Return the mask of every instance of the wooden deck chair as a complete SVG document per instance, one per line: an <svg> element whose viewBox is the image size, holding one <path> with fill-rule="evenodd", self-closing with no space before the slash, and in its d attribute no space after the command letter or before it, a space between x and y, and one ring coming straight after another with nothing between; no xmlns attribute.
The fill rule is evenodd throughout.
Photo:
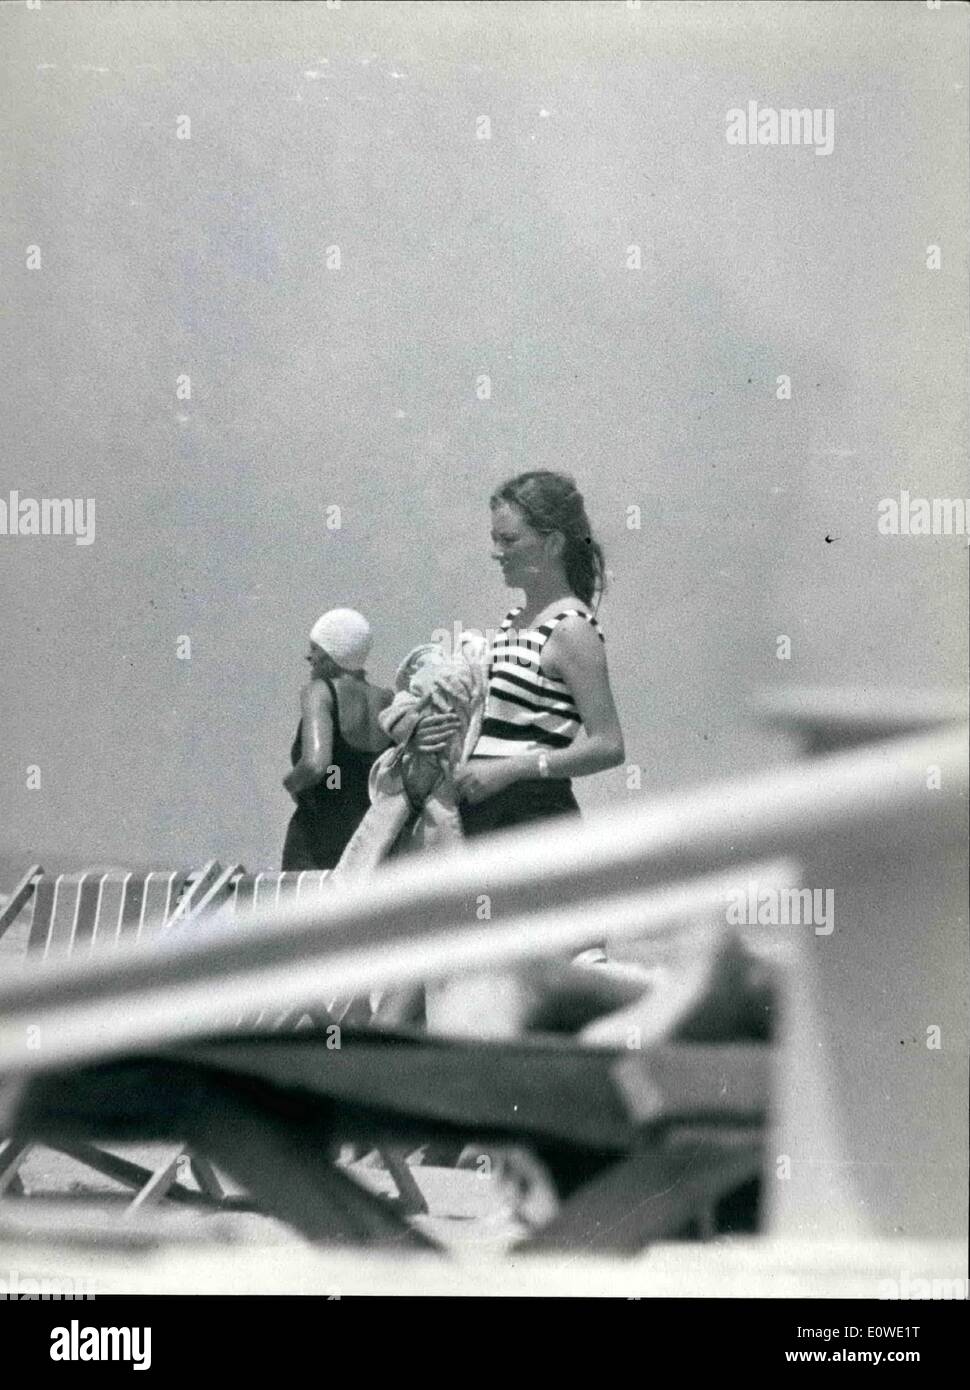
<svg viewBox="0 0 970 1390"><path fill-rule="evenodd" d="M110 872L45 875L40 865L34 865L16 886L0 917L0 936L32 901L32 912L27 949L29 959L44 961L108 950L121 941L170 930L177 923L189 920L195 907L219 879L221 866L212 860L199 871ZM187 1172L191 1173L204 1197L220 1203L225 1193L209 1163L182 1148L155 1172L89 1143L59 1147L63 1154L135 1190L131 1210L155 1204L167 1196L175 1200L197 1200L198 1195L178 1181ZM20 1171L34 1145L30 1140L12 1141L0 1141L0 1193L23 1194Z"/></svg>
<svg viewBox="0 0 970 1390"><path fill-rule="evenodd" d="M28 950L33 957L70 955L74 950L99 949L142 934L145 929L154 930L189 918L217 881L221 872L218 861L209 861L200 871L183 872L152 871L146 874L118 871L103 873L87 872L47 876L39 864L31 867L16 886L0 915L0 937L12 926L32 900L32 913Z"/></svg>
<svg viewBox="0 0 970 1390"><path fill-rule="evenodd" d="M559 1249L635 1254L653 1241L697 1236L696 1215L756 1181L761 1171L773 1049L765 1044L666 1044L639 1053L589 1048L558 1040L446 1043L423 1036L347 1030L340 1050L324 1054L325 1040L313 1033L209 1042L35 1078L21 1090L12 1124L61 1142L77 1143L112 1117L123 1137L188 1135L194 1148L240 1182L265 1211L317 1242L433 1247L395 1210L321 1158L336 1134L352 1134L379 1144L413 1142L421 1136L473 1138L482 1145L532 1143L554 1175L564 1201L551 1223L518 1245L520 1252Z"/></svg>

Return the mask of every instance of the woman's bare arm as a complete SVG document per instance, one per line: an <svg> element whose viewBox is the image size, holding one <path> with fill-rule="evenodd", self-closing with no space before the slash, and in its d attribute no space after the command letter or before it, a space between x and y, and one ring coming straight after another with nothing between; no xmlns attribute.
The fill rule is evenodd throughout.
<svg viewBox="0 0 970 1390"><path fill-rule="evenodd" d="M603 643L586 619L568 617L556 628L543 651L543 670L550 676L564 680L568 684L582 720L586 736L578 739L568 748L548 751L545 755L548 775L553 778L582 777L618 765L625 756L624 741L612 695ZM474 760L457 771L455 782L462 798L474 804L491 796L520 780L540 777L540 753L529 752L519 756Z"/></svg>
<svg viewBox="0 0 970 1390"><path fill-rule="evenodd" d="M333 739L333 718L332 699L329 688L324 680L312 680L301 690L302 725L300 758L284 779L283 784L294 799L302 792L323 780L331 763Z"/></svg>
<svg viewBox="0 0 970 1390"><path fill-rule="evenodd" d="M611 689L604 643L590 623L583 618L570 616L561 621L550 637L543 653L543 668L549 676L565 681L576 703L587 737L578 739L570 748L548 751L547 756L549 776L556 778L582 777L619 765L625 757L624 740ZM537 776L538 756L530 754L520 759L525 765L519 775L528 778Z"/></svg>

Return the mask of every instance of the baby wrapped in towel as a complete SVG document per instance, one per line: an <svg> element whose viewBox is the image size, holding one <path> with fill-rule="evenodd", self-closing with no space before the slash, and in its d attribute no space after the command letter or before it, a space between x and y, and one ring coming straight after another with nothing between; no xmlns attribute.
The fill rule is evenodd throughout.
<svg viewBox="0 0 970 1390"><path fill-rule="evenodd" d="M487 647L482 635L462 632L454 653L449 655L441 643L425 643L412 650L396 672L394 701L379 717L382 728L392 739L406 721L412 727L399 746L387 750L373 764L369 781L371 805L332 874L342 879L372 871L396 846L398 851L427 848L442 852L461 844L462 834L453 776L474 748L480 732L487 681ZM442 752L422 753L412 746L416 720L405 720L405 716L427 712L458 714L462 727Z"/></svg>

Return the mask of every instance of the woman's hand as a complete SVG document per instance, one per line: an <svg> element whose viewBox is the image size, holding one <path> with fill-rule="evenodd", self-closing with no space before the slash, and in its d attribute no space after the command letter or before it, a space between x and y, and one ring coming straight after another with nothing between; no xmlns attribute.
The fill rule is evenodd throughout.
<svg viewBox="0 0 970 1390"><path fill-rule="evenodd" d="M450 741L461 730L462 724L457 714L431 714L423 715L416 725L412 740L412 746L420 753L436 753L446 749Z"/></svg>
<svg viewBox="0 0 970 1390"><path fill-rule="evenodd" d="M466 765L456 773L455 783L460 799L475 804L503 790L519 779L520 772L515 766L516 758L496 758L492 759L479 759Z"/></svg>

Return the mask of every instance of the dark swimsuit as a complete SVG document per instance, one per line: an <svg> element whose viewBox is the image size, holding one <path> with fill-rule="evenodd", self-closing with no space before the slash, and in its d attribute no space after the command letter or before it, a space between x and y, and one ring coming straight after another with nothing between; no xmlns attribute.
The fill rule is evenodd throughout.
<svg viewBox="0 0 970 1390"><path fill-rule="evenodd" d="M329 771L321 781L299 794L297 808L290 821L283 850L282 865L283 870L329 869L334 867L370 805L368 779L372 764L378 755L353 748L343 737L340 729L337 693L331 681L326 679L332 700L333 740ZM294 766L300 759L302 748L302 718L291 749L291 762ZM339 778L334 779L333 768L339 769ZM339 785L327 785L339 780Z"/></svg>
<svg viewBox="0 0 970 1390"><path fill-rule="evenodd" d="M523 779L478 803L460 802L459 809L463 832L467 839L564 815L579 815L580 811L569 779Z"/></svg>

